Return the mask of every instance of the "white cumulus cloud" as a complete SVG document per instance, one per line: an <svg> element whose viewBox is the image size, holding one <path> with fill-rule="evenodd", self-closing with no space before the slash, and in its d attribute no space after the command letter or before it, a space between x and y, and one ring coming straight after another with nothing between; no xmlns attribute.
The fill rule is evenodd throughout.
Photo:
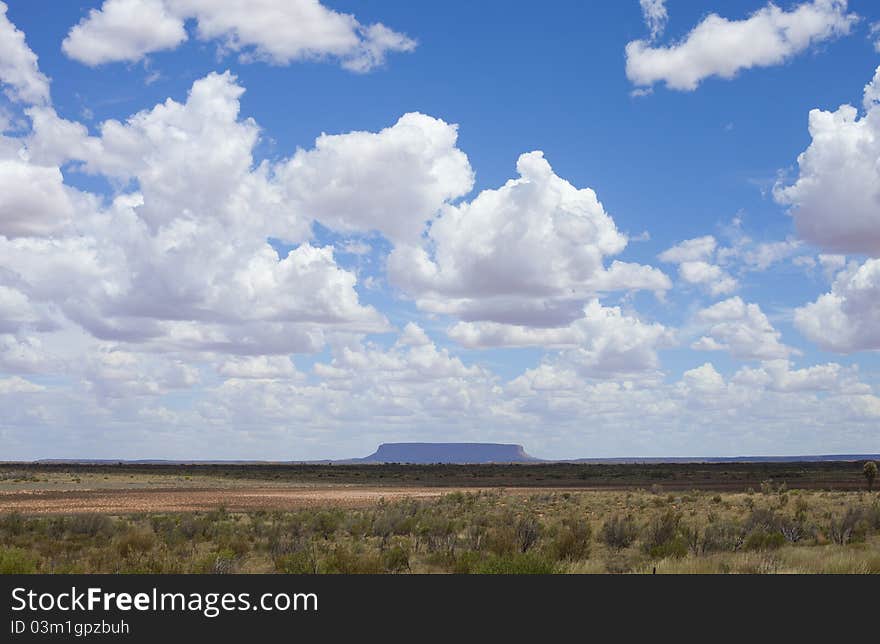
<svg viewBox="0 0 880 644"><path fill-rule="evenodd" d="M0 2L0 83L6 85L5 91L11 99L29 104L41 104L49 101L49 79L39 70L37 57L27 44L24 33L11 23L6 15L8 8L4 2Z"/></svg>
<svg viewBox="0 0 880 644"><path fill-rule="evenodd" d="M173 49L188 38L182 19L170 11L164 0L106 0L100 9L92 9L86 18L72 28L62 43L62 49L66 55L91 66L114 61L138 61L148 54L159 51Z"/></svg>
<svg viewBox="0 0 880 644"><path fill-rule="evenodd" d="M635 40L626 45L626 75L636 86L647 87L663 81L670 89L688 91L695 90L704 79L714 76L730 79L743 69L778 65L818 43L848 34L858 18L854 13L847 13L847 0L814 0L797 5L787 12L771 3L742 20L730 20L713 13L709 14L680 41L667 46L654 46L649 40Z"/></svg>
<svg viewBox="0 0 880 644"><path fill-rule="evenodd" d="M857 107L843 105L833 112L814 109L809 113L809 131L813 142L798 158L799 175L792 185L777 184L773 194L779 202L790 206L798 233L806 240L830 251L846 253L863 253L880 257L880 67L864 91L864 114L860 116Z"/></svg>
<svg viewBox="0 0 880 644"><path fill-rule="evenodd" d="M713 236L704 236L683 241L659 254L658 257L661 261L678 264L679 277L686 283L699 286L714 296L729 294L739 288L738 281L719 265L715 263L716 259L717 241Z"/></svg>
<svg viewBox="0 0 880 644"><path fill-rule="evenodd" d="M63 183L62 174L58 167L37 165L15 158L3 159L0 154L0 234L9 238L27 236L44 236L60 230L68 223L74 213L74 207Z"/></svg>
<svg viewBox="0 0 880 644"><path fill-rule="evenodd" d="M619 231L591 188L579 189L555 174L541 151L521 155L516 165L520 176L497 189L483 191L471 201L445 206L430 226L425 243L418 245L399 245L388 259L389 278L427 311L452 314L469 321L484 320L527 326L561 326L579 318L585 304L598 291L636 289L663 291L671 287L668 277L656 268L616 261L606 268L604 260L625 250L628 238Z"/></svg>
<svg viewBox="0 0 880 644"><path fill-rule="evenodd" d="M757 304L744 302L740 297L733 297L701 310L696 315L697 322L705 327L705 334L691 346L696 350L727 350L734 358L765 360L788 357L794 350L780 342L781 334L777 331Z"/></svg>
<svg viewBox="0 0 880 644"><path fill-rule="evenodd" d="M815 301L795 310L794 321L801 333L824 349L844 353L869 350L880 350L880 263L880 259L868 259L863 264L840 272L833 283L830 292L822 295Z"/></svg>
<svg viewBox="0 0 880 644"><path fill-rule="evenodd" d="M197 37L203 41L217 42L222 52L238 52L242 61L259 60L283 66L297 61L332 57L339 60L343 67L360 73L383 64L388 53L412 51L416 45L414 40L379 23L364 25L351 15L333 11L316 0L254 0L244 3L233 0L106 0L100 9L95 9L71 29L62 46L66 55L89 65L120 61L136 61L151 53L174 48L187 39L185 21L195 20Z"/></svg>
<svg viewBox="0 0 880 644"><path fill-rule="evenodd" d="M336 135L321 135L310 150L300 149L277 173L291 200L302 213L338 230L353 232L379 231L392 241L416 243L423 232L427 221L435 216L444 204L469 192L473 186L474 176L466 155L456 147L457 126L420 113L407 113L393 125L378 132L352 132Z"/></svg>
<svg viewBox="0 0 880 644"><path fill-rule="evenodd" d="M583 317L564 327L541 328L485 322L458 322L447 332L452 339L469 348L542 346L567 349L564 354L565 359L583 371L594 374L633 373L659 368L657 349L670 346L675 342L674 332L658 323L647 323L623 313L619 307L604 307L595 299L584 306Z"/></svg>
<svg viewBox="0 0 880 644"><path fill-rule="evenodd" d="M90 136L85 129L61 120L49 109L34 111L34 130L26 142L31 157L80 161L85 171L135 183L136 191L120 194L108 206L80 195L76 233L38 237L41 208L60 219L66 212L45 202L62 196L58 170L43 170L45 188L25 199L10 189L2 198L17 198L18 209L0 210L0 229L21 233L0 238L0 264L17 272L31 301L50 303L69 319L99 338L209 351L281 353L318 350L332 329L364 332L385 330L388 324L375 309L361 305L355 290L356 275L337 266L331 246L317 247L308 242L310 220L295 213L267 164L255 164L252 152L259 139L259 128L252 119L239 119L239 99L243 91L231 74L210 74L194 83L184 104L171 99L122 121L102 122L99 136ZM266 240L269 236L293 241L296 247L281 258ZM9 216L29 205L28 229Z"/></svg>

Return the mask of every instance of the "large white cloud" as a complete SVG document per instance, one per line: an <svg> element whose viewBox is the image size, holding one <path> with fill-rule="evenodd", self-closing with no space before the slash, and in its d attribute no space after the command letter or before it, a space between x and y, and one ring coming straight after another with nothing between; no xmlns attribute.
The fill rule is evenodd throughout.
<svg viewBox="0 0 880 644"><path fill-rule="evenodd" d="M261 60L280 65L302 60L335 57L347 69L363 73L383 63L388 52L412 51L416 45L414 40L379 23L364 26L354 16L333 11L316 0L254 0L244 3L233 0L106 0L100 9L96 9L71 29L62 46L67 55L89 65L118 61L136 61L153 52L175 48L186 39L185 20L196 20L198 39L205 41L218 41L221 51L240 52L242 60Z"/></svg>
<svg viewBox="0 0 880 644"><path fill-rule="evenodd" d="M419 306L428 311L452 314L467 320L484 320L528 326L561 326L579 317L585 304L598 291L630 289L666 290L671 286L667 277L658 269L616 261L606 269L604 259L622 252L628 242L590 188L579 189L556 175L540 151L521 155L516 166L521 177L510 180L501 188L481 192L472 201L445 207L438 218L432 222L424 245L398 245L388 259L390 280L416 299Z"/></svg>
<svg viewBox="0 0 880 644"><path fill-rule="evenodd" d="M657 369L659 365L657 349L674 345L675 332L658 323L647 323L623 313L619 307L604 307L595 299L584 306L583 317L565 327L543 328L501 324L493 322L458 322L449 331L449 336L465 347L472 348L540 346L566 349L563 357L582 372L595 375L630 374Z"/></svg>
<svg viewBox="0 0 880 644"><path fill-rule="evenodd" d="M4 159L0 156L0 234L9 238L27 236L45 236L58 231L68 224L74 213L74 207L63 183L62 173L57 167L36 165L16 158Z"/></svg>
<svg viewBox="0 0 880 644"><path fill-rule="evenodd" d="M856 107L845 105L833 112L814 110L810 112L811 145L798 158L799 176L791 186L777 185L774 194L778 201L789 204L799 233L809 241L830 250L880 256L880 142L880 67L872 80L865 86L863 104L865 112L860 118ZM804 335L825 349L844 353L880 349L880 335L876 321L880 315L880 260L870 258L861 265L854 264L838 273L829 292L795 311L795 324ZM839 255L820 255L820 260L827 273L842 269L846 258Z"/></svg>
<svg viewBox="0 0 880 644"><path fill-rule="evenodd" d="M4 2L0 2L0 84L4 84L7 95L14 100L30 104L41 104L49 101L49 80L38 68L37 57L27 45L24 33L16 28L9 20L6 14L8 7Z"/></svg>
<svg viewBox="0 0 880 644"><path fill-rule="evenodd" d="M475 178L466 155L456 147L458 127L419 113L407 113L392 126L377 132L354 132L338 135L321 135L311 150L300 149L277 173L292 202L304 213L337 230L364 232L379 231L391 240L412 244L417 243L427 223L445 203L470 192Z"/></svg>
<svg viewBox="0 0 880 644"><path fill-rule="evenodd" d="M778 65L818 43L847 34L858 19L855 14L847 13L847 0L813 0L794 7L788 12L771 3L742 20L729 20L714 13L709 14L680 41L668 46L655 46L649 41L639 39L626 45L626 75L636 86L649 87L662 80L670 89L692 91L705 79L714 76L730 79L743 69Z"/></svg>
<svg viewBox="0 0 880 644"><path fill-rule="evenodd" d="M815 301L795 310L794 319L796 326L806 337L825 349L845 353L867 350L880 350L880 263L880 259L869 259L859 266L854 266L838 274L829 293L823 294Z"/></svg>
<svg viewBox="0 0 880 644"><path fill-rule="evenodd" d="M697 350L728 350L734 358L764 360L787 357L792 353L793 349L781 343L781 334L777 331L757 304L744 302L740 297L733 297L713 305L698 312L696 316L697 323L703 327L705 334L691 346Z"/></svg>
<svg viewBox="0 0 880 644"><path fill-rule="evenodd" d="M309 220L295 214L267 164L255 164L251 153L259 138L259 127L250 119L239 119L239 98L243 90L229 73L212 74L194 83L185 104L170 99L123 122L110 120L100 125L100 137L89 136L85 129L61 120L48 108L34 111L34 131L27 142L31 158L81 161L83 170L134 183L138 191L120 195L107 207L85 200L83 212L77 215L77 234L40 239L35 236L0 239L0 262L20 275L32 300L51 303L99 338L165 344L172 347L219 351L276 353L319 350L327 331L368 332L387 328L382 314L359 303L355 275L336 266L332 249L309 245ZM301 243L281 258L266 240L269 235ZM54 194L47 189L42 196L44 201Z"/></svg>
<svg viewBox="0 0 880 644"><path fill-rule="evenodd" d="M62 44L62 49L69 56L90 66L112 61L138 61L149 53L175 48L187 38L183 20L170 12L164 0L106 0L100 9L92 9L87 17L72 28Z"/></svg>
<svg viewBox="0 0 880 644"><path fill-rule="evenodd" d="M857 108L846 104L832 112L814 109L809 114L809 131L813 141L798 158L799 174L793 185L776 185L774 195L779 202L789 205L799 234L806 240L831 251L880 255L880 67L872 80L864 89L864 114L860 117Z"/></svg>

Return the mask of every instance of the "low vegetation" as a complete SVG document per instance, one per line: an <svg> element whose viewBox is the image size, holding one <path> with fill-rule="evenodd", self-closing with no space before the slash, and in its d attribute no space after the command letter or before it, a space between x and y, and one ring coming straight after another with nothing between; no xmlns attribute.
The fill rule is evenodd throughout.
<svg viewBox="0 0 880 644"><path fill-rule="evenodd" d="M255 483L279 485L291 484L450 487L517 487L650 488L656 484L666 490L714 490L731 492L758 489L765 481L783 481L800 489L860 490L874 483L876 463L829 461L822 462L648 463L564 463L459 465L349 464L344 465L267 463L263 464L146 464L0 463L0 491L28 488L103 488L145 484L149 488L159 483L185 487Z"/></svg>
<svg viewBox="0 0 880 644"><path fill-rule="evenodd" d="M770 573L797 572L842 573L880 573L880 494L874 492L789 490L769 482L757 491L731 493L646 491L563 491L516 496L498 491L454 492L433 500L404 500L361 509L317 508L294 511L233 513L221 508L211 512L114 516L99 515L45 516L0 515L0 573L140 573L488 573Z"/></svg>

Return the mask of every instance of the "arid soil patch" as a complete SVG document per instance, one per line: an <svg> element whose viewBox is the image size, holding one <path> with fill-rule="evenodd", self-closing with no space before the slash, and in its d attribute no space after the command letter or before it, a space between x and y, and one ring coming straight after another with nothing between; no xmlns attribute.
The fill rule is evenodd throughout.
<svg viewBox="0 0 880 644"><path fill-rule="evenodd" d="M318 488L263 487L263 488L120 490L32 491L0 492L0 512L20 512L26 514L63 514L88 513L121 514L147 512L178 512L214 510L221 507L234 511L263 510L289 510L312 507L363 507L377 504L383 499L391 501L407 498L434 498L455 491L448 488L402 488L358 487Z"/></svg>

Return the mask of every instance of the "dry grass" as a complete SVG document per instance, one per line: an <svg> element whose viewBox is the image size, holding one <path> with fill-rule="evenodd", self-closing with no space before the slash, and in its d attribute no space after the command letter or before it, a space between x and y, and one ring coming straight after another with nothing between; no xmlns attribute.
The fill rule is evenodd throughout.
<svg viewBox="0 0 880 644"><path fill-rule="evenodd" d="M880 572L880 496L876 493L787 490L770 484L756 493L534 490L454 492L428 498L370 498L356 507L341 507L327 501L292 510L263 509L105 515L46 516L0 513L0 572L31 569L38 572L148 572L335 573L382 572L473 573L496 572L525 573L769 574L806 573L858 574Z"/></svg>

